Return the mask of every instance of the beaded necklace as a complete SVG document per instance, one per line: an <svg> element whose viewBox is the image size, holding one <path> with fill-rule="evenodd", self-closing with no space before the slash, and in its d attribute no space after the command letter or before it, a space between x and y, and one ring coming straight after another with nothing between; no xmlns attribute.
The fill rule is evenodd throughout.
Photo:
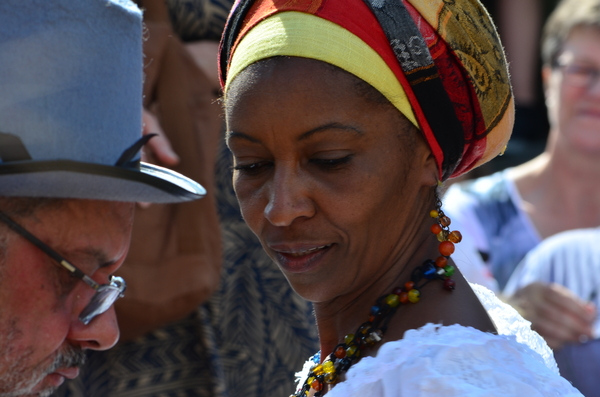
<svg viewBox="0 0 600 397"><path fill-rule="evenodd" d="M430 212L430 216L437 220L431 227L431 232L436 235L440 242L438 249L441 255L434 260L427 260L422 264L414 269L408 282L402 287L395 288L392 292L379 298L371 309L368 321L362 324L355 333L346 335L343 343L338 344L322 363L316 362L309 371L306 381L291 397L306 397L314 390L314 397L319 397L323 395L325 385L332 385L354 364L359 361L362 352L365 348L374 346L382 340L392 316L401 304L417 303L420 299L420 290L431 281L437 279L443 281L443 288L449 291L455 290L455 282L450 278L455 272L454 266L448 264L448 258L455 250L454 244L459 243L462 239L461 233L457 231L450 232L448 227L452 221L440 210L441 202L437 200L437 209Z"/></svg>

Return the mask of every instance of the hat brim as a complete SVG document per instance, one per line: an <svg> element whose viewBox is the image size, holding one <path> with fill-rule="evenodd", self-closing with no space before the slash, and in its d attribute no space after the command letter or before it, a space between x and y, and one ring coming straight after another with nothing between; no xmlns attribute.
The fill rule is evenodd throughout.
<svg viewBox="0 0 600 397"><path fill-rule="evenodd" d="M199 184L180 174L165 168L141 162L139 169L112 166L66 160L48 160L46 161L23 161L0 164L0 196L11 197L43 197L88 199L135 202L170 203L190 201L201 198L206 194L206 190Z"/></svg>

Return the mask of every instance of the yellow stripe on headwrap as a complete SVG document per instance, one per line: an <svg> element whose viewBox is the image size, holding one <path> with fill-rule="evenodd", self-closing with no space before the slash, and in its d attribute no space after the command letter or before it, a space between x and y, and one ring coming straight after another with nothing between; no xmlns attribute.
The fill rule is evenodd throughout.
<svg viewBox="0 0 600 397"><path fill-rule="evenodd" d="M382 58L368 45L354 34L334 23L316 16L299 12L291 11L276 14L262 21L249 31L238 44L230 63L225 86L225 93L233 80L243 69L260 60L276 56L293 56L314 59L328 63L343 69L370 84L382 94L406 117L417 127L419 126L403 87Z"/></svg>

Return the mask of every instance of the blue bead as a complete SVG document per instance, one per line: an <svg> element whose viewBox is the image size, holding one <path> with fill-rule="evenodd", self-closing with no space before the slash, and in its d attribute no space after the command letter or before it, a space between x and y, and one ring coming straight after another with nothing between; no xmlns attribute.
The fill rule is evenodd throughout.
<svg viewBox="0 0 600 397"><path fill-rule="evenodd" d="M377 306L372 306L371 310L371 314L373 315L377 315L381 312L381 308Z"/></svg>
<svg viewBox="0 0 600 397"><path fill-rule="evenodd" d="M427 279L433 279L437 277L437 270L435 265L433 261L429 260L423 264L423 276Z"/></svg>

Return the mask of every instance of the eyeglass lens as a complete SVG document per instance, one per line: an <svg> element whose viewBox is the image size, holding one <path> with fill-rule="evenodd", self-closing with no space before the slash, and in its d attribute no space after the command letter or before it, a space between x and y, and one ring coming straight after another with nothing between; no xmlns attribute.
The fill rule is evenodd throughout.
<svg viewBox="0 0 600 397"><path fill-rule="evenodd" d="M590 87L595 84L598 79L600 72L597 68L591 66L587 66L575 64L570 64L562 66L562 67L565 78L565 82L571 86L582 87Z"/></svg>
<svg viewBox="0 0 600 397"><path fill-rule="evenodd" d="M123 296L126 286L125 280L120 277L112 276L109 284L101 285L96 291L96 292L89 303L82 312L79 317L80 321L86 325L90 323L95 317L107 311L114 303L117 299Z"/></svg>

